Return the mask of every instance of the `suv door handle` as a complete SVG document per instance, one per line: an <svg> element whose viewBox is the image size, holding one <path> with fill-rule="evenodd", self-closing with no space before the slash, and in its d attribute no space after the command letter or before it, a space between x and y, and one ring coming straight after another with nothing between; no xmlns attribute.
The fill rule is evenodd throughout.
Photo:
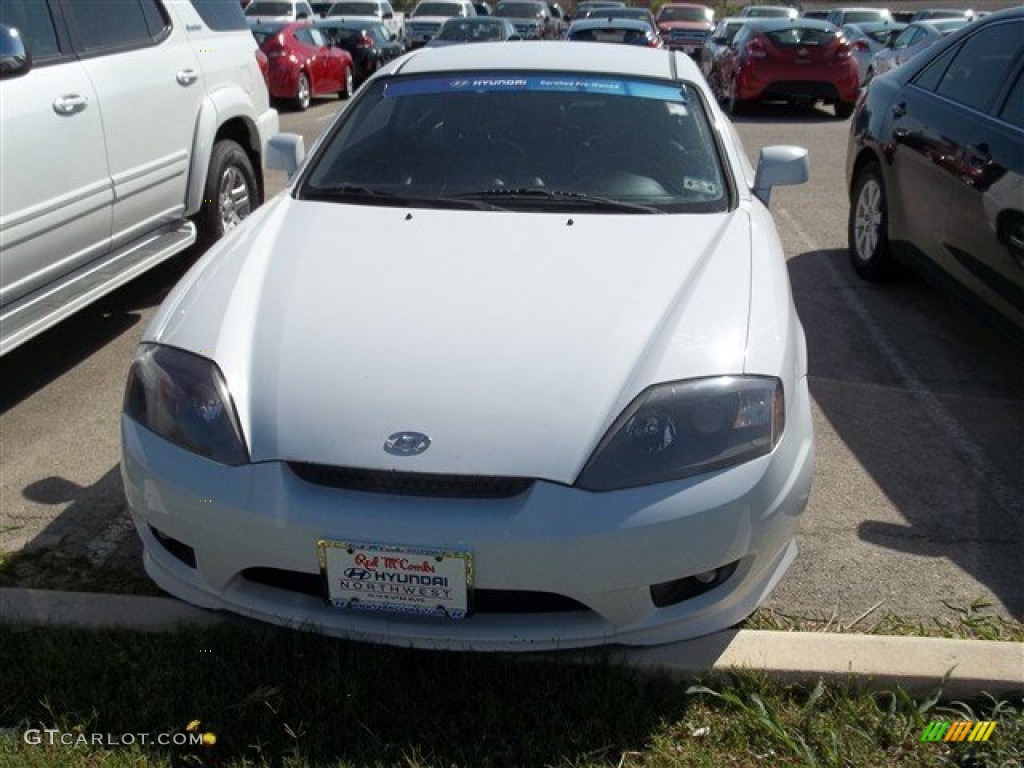
<svg viewBox="0 0 1024 768"><path fill-rule="evenodd" d="M87 96L73 93L63 95L56 98L53 102L52 106L55 112L60 115L71 115L82 111L88 106L89 100Z"/></svg>
<svg viewBox="0 0 1024 768"><path fill-rule="evenodd" d="M900 103L892 107L892 112L895 118L899 118L904 116L907 110L905 101Z"/></svg>
<svg viewBox="0 0 1024 768"><path fill-rule="evenodd" d="M179 84L183 86L189 86L195 83L198 79L198 73L192 69L180 70L176 75L176 79Z"/></svg>

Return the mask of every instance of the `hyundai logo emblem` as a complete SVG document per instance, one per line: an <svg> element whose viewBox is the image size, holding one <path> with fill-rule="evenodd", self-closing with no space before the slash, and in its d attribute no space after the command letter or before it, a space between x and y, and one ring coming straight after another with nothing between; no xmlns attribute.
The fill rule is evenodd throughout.
<svg viewBox="0 0 1024 768"><path fill-rule="evenodd" d="M400 456L409 456L421 454L430 446L431 440L427 435L417 432L397 432L388 437L383 447L387 453Z"/></svg>

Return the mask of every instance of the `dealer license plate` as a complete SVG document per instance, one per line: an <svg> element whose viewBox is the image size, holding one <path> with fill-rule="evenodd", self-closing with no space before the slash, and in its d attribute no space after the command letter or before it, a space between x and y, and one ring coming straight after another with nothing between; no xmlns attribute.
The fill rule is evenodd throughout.
<svg viewBox="0 0 1024 768"><path fill-rule="evenodd" d="M320 568L326 580L328 602L335 606L361 610L427 615L458 619L465 618L468 612L473 575L472 553L466 552L376 544L322 540L318 542Z"/></svg>

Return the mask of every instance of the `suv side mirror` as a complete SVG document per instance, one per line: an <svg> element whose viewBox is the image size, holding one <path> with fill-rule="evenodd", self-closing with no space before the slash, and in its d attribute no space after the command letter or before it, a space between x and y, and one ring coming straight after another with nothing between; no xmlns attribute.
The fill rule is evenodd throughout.
<svg viewBox="0 0 1024 768"><path fill-rule="evenodd" d="M16 27L0 24L0 79L12 78L27 74L32 66L31 56L25 46L20 32Z"/></svg>

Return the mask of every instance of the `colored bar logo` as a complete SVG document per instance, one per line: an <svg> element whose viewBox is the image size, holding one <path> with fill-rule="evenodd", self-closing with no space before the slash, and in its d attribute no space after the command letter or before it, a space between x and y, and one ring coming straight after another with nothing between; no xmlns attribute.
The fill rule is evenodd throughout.
<svg viewBox="0 0 1024 768"><path fill-rule="evenodd" d="M926 742L960 742L964 741L979 742L988 740L996 725L997 721L956 721L952 722L942 721L931 721L922 734L921 741Z"/></svg>

